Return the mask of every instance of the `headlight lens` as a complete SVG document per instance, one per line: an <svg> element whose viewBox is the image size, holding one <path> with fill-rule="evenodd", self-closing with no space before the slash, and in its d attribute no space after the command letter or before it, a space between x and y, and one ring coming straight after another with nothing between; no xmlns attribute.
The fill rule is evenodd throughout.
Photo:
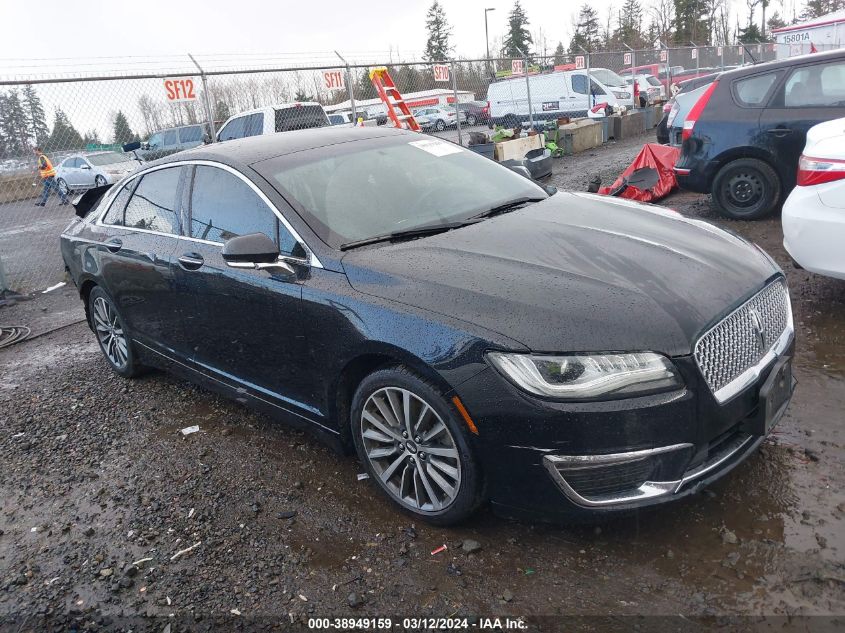
<svg viewBox="0 0 845 633"><path fill-rule="evenodd" d="M594 399L604 397L617 398L678 389L684 386L683 381L672 363L666 357L650 352L620 354L606 353L584 355L580 354L552 356L491 352L486 356L498 370L519 387L530 393L546 397L571 400Z"/></svg>

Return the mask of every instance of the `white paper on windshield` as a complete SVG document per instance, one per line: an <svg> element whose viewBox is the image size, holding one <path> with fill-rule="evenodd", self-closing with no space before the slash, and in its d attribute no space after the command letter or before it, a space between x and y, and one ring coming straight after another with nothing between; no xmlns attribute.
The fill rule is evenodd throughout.
<svg viewBox="0 0 845 633"><path fill-rule="evenodd" d="M416 147L433 155L439 157L461 152L462 148L454 144L435 139L422 140L409 142L409 145Z"/></svg>

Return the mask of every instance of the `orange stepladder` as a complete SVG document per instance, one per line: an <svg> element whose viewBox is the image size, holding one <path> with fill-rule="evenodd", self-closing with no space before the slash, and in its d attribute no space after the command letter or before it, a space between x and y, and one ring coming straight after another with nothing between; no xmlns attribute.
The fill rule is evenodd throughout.
<svg viewBox="0 0 845 633"><path fill-rule="evenodd" d="M397 128L404 128L419 132L421 129L393 81L385 66L371 68L369 76L381 99L385 104L388 115Z"/></svg>

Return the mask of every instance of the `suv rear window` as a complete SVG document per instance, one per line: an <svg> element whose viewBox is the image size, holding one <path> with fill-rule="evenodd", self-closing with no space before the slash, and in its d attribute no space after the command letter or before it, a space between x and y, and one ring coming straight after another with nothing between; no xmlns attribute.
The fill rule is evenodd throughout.
<svg viewBox="0 0 845 633"><path fill-rule="evenodd" d="M320 105L310 105L308 106L296 106L285 108L275 110L275 131L280 132L328 126L329 122L324 111Z"/></svg>
<svg viewBox="0 0 845 633"><path fill-rule="evenodd" d="M198 142L202 140L202 126L190 126L192 127L180 128L179 133L180 141L183 143Z"/></svg>
<svg viewBox="0 0 845 633"><path fill-rule="evenodd" d="M777 72L766 73L735 81L733 86L735 99L740 105L753 107L763 105L765 99L778 76Z"/></svg>

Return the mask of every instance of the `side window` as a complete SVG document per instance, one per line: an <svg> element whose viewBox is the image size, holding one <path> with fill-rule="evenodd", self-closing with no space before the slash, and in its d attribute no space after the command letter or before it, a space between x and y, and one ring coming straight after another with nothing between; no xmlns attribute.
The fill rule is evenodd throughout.
<svg viewBox="0 0 845 633"><path fill-rule="evenodd" d="M112 202L102 221L104 224L124 226L124 212L127 203L131 195L132 190L137 183L137 178L124 185L115 197Z"/></svg>
<svg viewBox="0 0 845 633"><path fill-rule="evenodd" d="M180 143L200 142L202 139L202 130L201 126L190 126L192 127L181 128L179 132Z"/></svg>
<svg viewBox="0 0 845 633"><path fill-rule="evenodd" d="M219 140L223 141L241 138L244 136L244 132L246 117L239 117L232 120L222 128L219 134Z"/></svg>
<svg viewBox="0 0 845 633"><path fill-rule="evenodd" d="M785 107L838 107L845 106L845 62L840 61L801 67L794 70L785 83L783 99Z"/></svg>
<svg viewBox="0 0 845 633"><path fill-rule="evenodd" d="M607 95L606 91L593 80L591 80L591 84L592 94L597 95Z"/></svg>
<svg viewBox="0 0 845 633"><path fill-rule="evenodd" d="M258 232L262 232L279 244L281 253L291 255L298 251L295 239L279 221L277 217L255 191L240 178L222 169L205 166L196 166L191 197L191 222L190 233L191 237L217 242L223 242L232 237Z"/></svg>
<svg viewBox="0 0 845 633"><path fill-rule="evenodd" d="M177 140L177 132L174 128L173 130L166 130L164 138L164 146L170 146L177 145L178 141Z"/></svg>
<svg viewBox="0 0 845 633"><path fill-rule="evenodd" d="M260 135L263 133L264 113L257 113L248 116L245 121L244 128L244 136L246 137Z"/></svg>
<svg viewBox="0 0 845 633"><path fill-rule="evenodd" d="M164 233L179 234L178 226L176 198L181 170L180 166L153 171L142 176L126 207L124 225L130 227L156 231Z"/></svg>
<svg viewBox="0 0 845 633"><path fill-rule="evenodd" d="M161 147L163 143L163 133L158 132L149 137L148 143L151 148Z"/></svg>
<svg viewBox="0 0 845 633"><path fill-rule="evenodd" d="M582 75L572 75L571 78L571 84L573 92L586 95L587 93L587 80L586 76Z"/></svg>
<svg viewBox="0 0 845 633"><path fill-rule="evenodd" d="M779 73L773 72L738 80L734 84L734 92L736 100L740 105L753 107L756 106L762 106L771 88L777 79Z"/></svg>

